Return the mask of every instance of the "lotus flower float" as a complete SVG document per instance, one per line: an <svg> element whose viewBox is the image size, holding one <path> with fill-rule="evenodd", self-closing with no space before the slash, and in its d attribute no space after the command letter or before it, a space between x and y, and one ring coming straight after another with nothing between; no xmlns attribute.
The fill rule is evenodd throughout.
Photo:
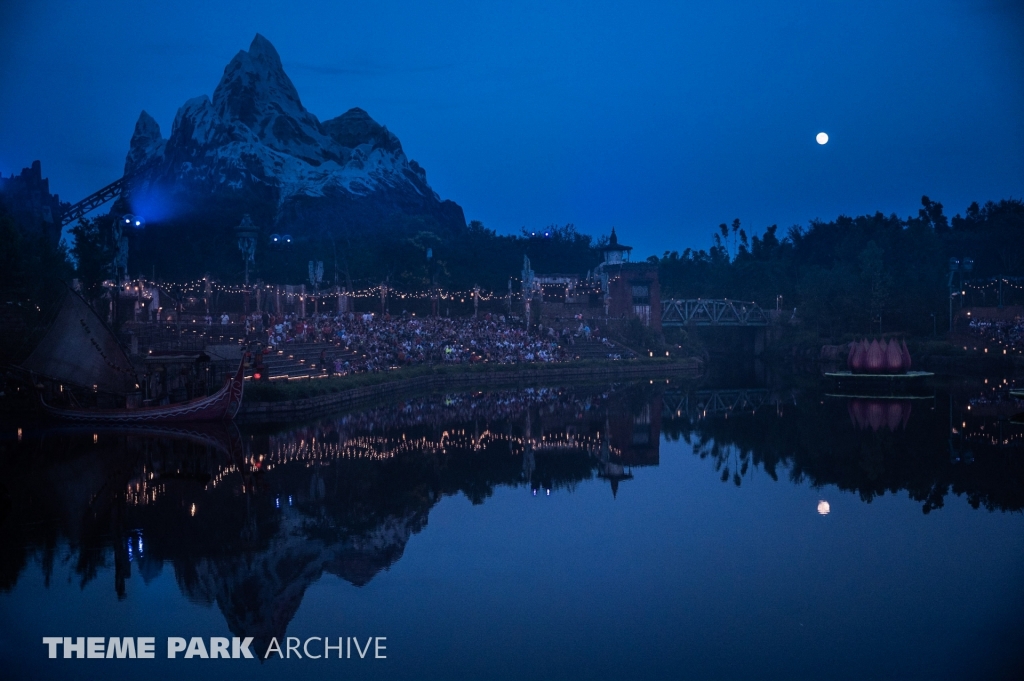
<svg viewBox="0 0 1024 681"><path fill-rule="evenodd" d="M851 343L847 360L847 364L850 371L855 374L905 374L911 369L911 358L905 342L895 339L883 340L871 339L870 344L866 338L858 342Z"/></svg>

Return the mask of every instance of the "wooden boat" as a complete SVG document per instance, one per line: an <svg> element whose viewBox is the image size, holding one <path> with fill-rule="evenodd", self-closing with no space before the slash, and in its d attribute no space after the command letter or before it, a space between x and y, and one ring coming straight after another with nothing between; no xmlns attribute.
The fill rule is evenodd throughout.
<svg viewBox="0 0 1024 681"><path fill-rule="evenodd" d="M232 420L241 406L244 386L244 361L236 372L217 393L207 396L173 404L148 407L111 409L62 408L49 405L40 393L40 400L43 409L50 417L68 422L143 425L179 422L216 421Z"/></svg>
<svg viewBox="0 0 1024 681"><path fill-rule="evenodd" d="M113 332L86 302L76 292L65 286L54 315L32 352L14 368L28 376L33 385L39 378L125 398L139 390L139 381L132 364ZM60 407L47 403L43 394L38 395L45 415L67 422L144 425L169 423L222 421L232 419L240 409L244 384L244 360L235 373L220 390L211 395L171 404L145 407L131 407L131 400L125 400L125 408L105 408Z"/></svg>

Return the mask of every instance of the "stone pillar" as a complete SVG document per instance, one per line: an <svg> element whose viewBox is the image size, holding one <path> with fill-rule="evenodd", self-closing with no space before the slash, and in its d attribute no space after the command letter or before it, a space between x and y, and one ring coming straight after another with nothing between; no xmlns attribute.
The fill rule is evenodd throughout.
<svg viewBox="0 0 1024 681"><path fill-rule="evenodd" d="M604 308L604 314L606 322L609 317L609 312L611 297L609 287L609 276L605 273L601 273L601 285Z"/></svg>

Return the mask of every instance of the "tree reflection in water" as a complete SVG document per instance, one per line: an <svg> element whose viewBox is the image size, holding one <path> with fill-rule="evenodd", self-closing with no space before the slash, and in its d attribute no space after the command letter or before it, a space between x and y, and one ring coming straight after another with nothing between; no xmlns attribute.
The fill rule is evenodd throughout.
<svg viewBox="0 0 1024 681"><path fill-rule="evenodd" d="M876 406L803 393L758 391L695 391L691 387L651 383L594 390L587 388L536 389L429 397L370 409L281 430L226 427L165 430L41 430L3 441L4 478L0 586L10 591L31 559L37 559L49 580L57 554L69 548L82 585L112 566L117 597L127 598L132 572L148 583L170 563L181 592L194 601L217 605L235 636L254 636L261 647L272 635L281 638L308 588L327 572L361 587L401 558L410 537L425 527L431 510L443 497L460 494L480 505L501 485L544 494L600 478L614 494L636 467L659 465L661 437L688 442L698 457L712 459L721 481L739 486L755 472L853 491L866 501L883 494L905 491L928 512L941 507L947 494L965 495L973 507L1018 511L1024 507L1024 428L1008 423L1003 412L1021 405L993 406L970 393L944 394L914 404L913 417L900 401Z"/></svg>
<svg viewBox="0 0 1024 681"><path fill-rule="evenodd" d="M760 469L777 481L782 468L793 482L816 486L835 485L840 489L857 493L865 503L880 495L905 491L928 513L943 506L948 493L965 496L972 507L1004 511L1024 510L1024 428L1010 419L1024 407L1021 400L1008 399L1004 384L980 382L939 390L931 400L899 400L827 397L807 390L800 399L791 392L771 394L742 406L711 413L698 411L670 413L662 422L665 438L690 443L696 456L713 459L722 479L740 486L744 478Z"/></svg>
<svg viewBox="0 0 1024 681"><path fill-rule="evenodd" d="M569 489L596 477L608 478L614 491L632 466L657 465L660 436L648 396L628 388L603 390L537 389L424 398L276 431L227 426L153 430L56 429L37 432L4 444L7 513L0 530L4 550L0 585L11 590L31 557L37 556L48 580L57 554L66 544L76 559L75 571L84 587L103 568L114 567L116 596L126 598L132 569L148 583L170 563L181 591L194 601L218 605L234 635L255 637L261 647L272 636L281 637L302 601L305 590L327 572L361 587L400 558L410 537L424 528L430 509L446 496L463 494L475 504L483 503L499 485L537 490Z"/></svg>

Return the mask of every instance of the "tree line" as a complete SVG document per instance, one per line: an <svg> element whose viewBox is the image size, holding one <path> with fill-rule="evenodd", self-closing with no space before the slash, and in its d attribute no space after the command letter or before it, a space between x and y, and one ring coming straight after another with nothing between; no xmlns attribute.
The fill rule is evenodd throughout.
<svg viewBox="0 0 1024 681"><path fill-rule="evenodd" d="M511 277L517 282L526 255L537 272L565 272L584 275L602 259L594 247L604 243L578 231L573 224L523 232L517 235L500 235L476 220L458 230L442 229L431 219L398 215L373 231L316 234L275 240L264 229L258 234L255 262L250 268L250 282L259 280L279 284L308 284L308 261L323 262L323 288L336 285L352 290L385 283L396 290L420 291L433 287L464 290L477 286L489 291L504 292ZM128 233L130 275L157 281L190 281L207 275L226 283L242 283L244 266L233 232L228 228L197 230L208 235L193 241L159 225ZM101 292L103 279L110 279L110 265L114 252L110 218L106 216L80 221L71 231L74 243L70 250L82 288L93 296Z"/></svg>
<svg viewBox="0 0 1024 681"><path fill-rule="evenodd" d="M720 226L709 249L666 252L648 261L658 264L663 298L729 298L755 301L764 308L796 309L800 318L824 336L838 338L847 335L897 331L923 335L948 326L950 258L973 258L972 278L1018 277L1024 274L1024 202L1014 199L970 205L963 216L946 217L942 205L924 196L917 215L906 218L879 213L854 217L841 216L831 221L813 220L807 227L793 226L782 236L774 224L762 234L750 236L738 220ZM989 295L983 303L995 304L995 298Z"/></svg>
<svg viewBox="0 0 1024 681"><path fill-rule="evenodd" d="M803 323L827 337L895 331L924 335L948 325L950 257L974 258L973 278L1024 276L1024 203L1016 199L970 205L963 214L948 219L941 204L923 196L918 214L905 218L879 213L792 226L782 235L776 225L751 235L738 219L719 226L708 249L673 250L647 260L658 266L663 298L728 298L757 301L763 308L796 310ZM419 291L434 286L462 290L477 286L502 294L511 280L516 291L525 255L536 272L587 275L602 259L599 249L608 240L582 233L572 224L502 236L476 220L459 229L441 228L429 218L397 216L373 232L311 235L284 246L261 232L250 280L296 284L306 281L308 260L324 261L324 286L338 285L353 289L385 283L397 290ZM46 243L38 231L16 223L0 200L0 286L8 303L28 310L44 301L56 282L77 278L84 296L95 301L103 296L103 281L110 278L114 250L110 216L82 220L71 229L72 245ZM243 263L232 231L221 223L190 228L204 240L194 242L159 224L129 235L129 274L159 281L184 281L208 275L226 283L241 283ZM991 295L976 302L996 303Z"/></svg>

